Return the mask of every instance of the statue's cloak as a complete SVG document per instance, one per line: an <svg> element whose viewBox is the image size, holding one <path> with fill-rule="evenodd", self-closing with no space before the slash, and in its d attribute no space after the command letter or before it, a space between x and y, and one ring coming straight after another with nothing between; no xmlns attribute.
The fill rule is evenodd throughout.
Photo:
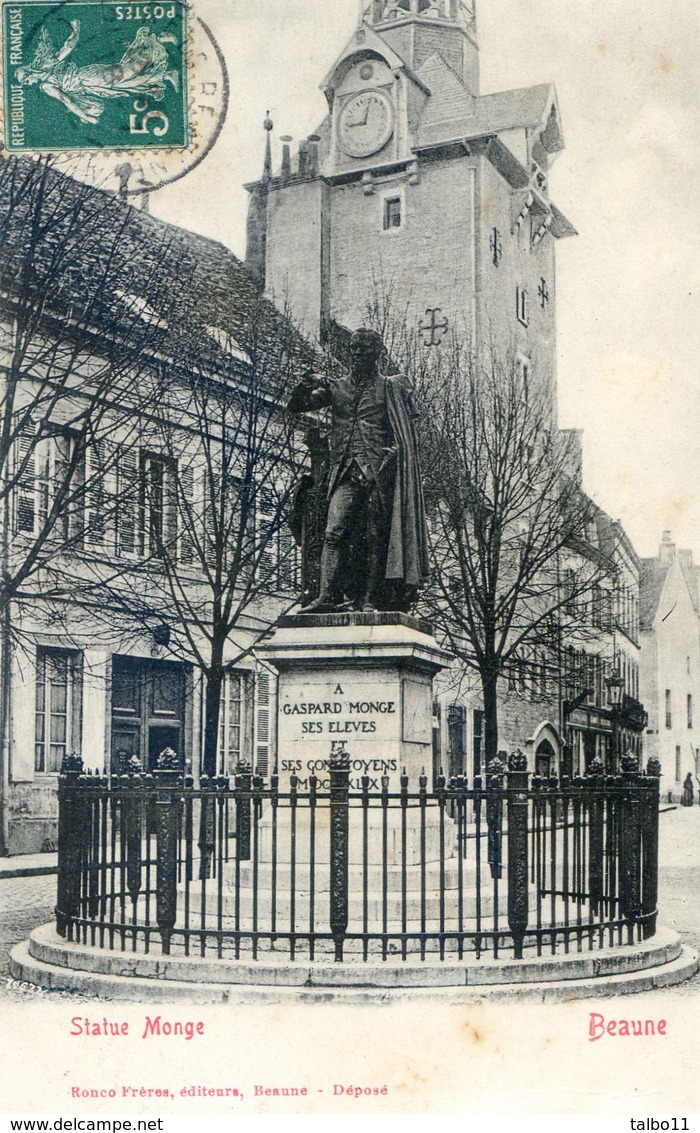
<svg viewBox="0 0 700 1133"><path fill-rule="evenodd" d="M417 442L410 401L410 393L401 377L386 378L386 401L389 420L397 447L397 461L386 568L386 580L402 580L407 585L416 587L423 584L429 573L428 539Z"/></svg>

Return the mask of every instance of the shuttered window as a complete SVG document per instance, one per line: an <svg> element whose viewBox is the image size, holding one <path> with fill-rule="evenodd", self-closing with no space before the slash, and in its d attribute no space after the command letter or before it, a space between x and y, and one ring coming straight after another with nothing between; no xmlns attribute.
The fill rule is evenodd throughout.
<svg viewBox="0 0 700 1133"><path fill-rule="evenodd" d="M15 476L17 480L16 497L15 528L18 533L34 534L37 521L37 496L36 473L35 432L33 425L25 425L16 442Z"/></svg>
<svg viewBox="0 0 700 1133"><path fill-rule="evenodd" d="M117 529L117 554L127 556L134 556L137 550L137 536L139 528L139 476L138 453L133 449L123 446L118 453L117 466L117 507L116 511Z"/></svg>
<svg viewBox="0 0 700 1133"><path fill-rule="evenodd" d="M195 558L195 540L194 536L195 510L195 471L193 465L183 462L178 468L177 482L178 496L177 522L178 534L178 560L183 566L193 565Z"/></svg>
<svg viewBox="0 0 700 1133"><path fill-rule="evenodd" d="M107 442L103 440L95 440L85 453L85 500L84 545L88 547L103 548L106 542L108 519Z"/></svg>
<svg viewBox="0 0 700 1133"><path fill-rule="evenodd" d="M255 714L255 769L257 774L264 776L269 775L272 753L271 713L274 691L274 685L272 676L263 670L259 670L256 675Z"/></svg>
<svg viewBox="0 0 700 1133"><path fill-rule="evenodd" d="M33 424L27 423L20 432L15 449L15 469L16 487L15 528L17 532L37 536L44 530L53 508L59 498L62 502L50 525L50 533L53 537L65 539L75 532L76 502L82 486L83 465L74 461L75 438L68 432L57 432L42 437L38 436Z"/></svg>

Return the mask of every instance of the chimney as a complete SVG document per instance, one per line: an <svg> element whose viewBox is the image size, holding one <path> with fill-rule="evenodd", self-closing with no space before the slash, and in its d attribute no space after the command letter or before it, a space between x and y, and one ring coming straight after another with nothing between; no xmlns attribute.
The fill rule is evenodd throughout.
<svg viewBox="0 0 700 1133"><path fill-rule="evenodd" d="M693 553L691 549L679 549L677 553L679 563L684 571L688 572L692 572L693 568Z"/></svg>
<svg viewBox="0 0 700 1133"><path fill-rule="evenodd" d="M672 538L672 534L670 530L664 530L662 537L662 541L659 550L659 559L666 564L671 564L674 560L676 556L676 548Z"/></svg>
<svg viewBox="0 0 700 1133"><path fill-rule="evenodd" d="M280 138L282 145L281 176L283 180L288 179L291 174L291 156L290 145L293 139L291 135L285 135Z"/></svg>
<svg viewBox="0 0 700 1133"><path fill-rule="evenodd" d="M319 150L320 136L316 134L311 134L308 138L308 174L312 177L317 177L319 173Z"/></svg>
<svg viewBox="0 0 700 1133"><path fill-rule="evenodd" d="M309 144L308 140L302 140L299 145L299 160L298 171L300 176L308 176L309 170Z"/></svg>

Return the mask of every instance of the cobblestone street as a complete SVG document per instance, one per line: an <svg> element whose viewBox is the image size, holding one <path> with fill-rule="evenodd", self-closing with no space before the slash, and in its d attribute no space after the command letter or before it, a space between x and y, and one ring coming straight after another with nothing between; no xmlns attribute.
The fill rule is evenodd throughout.
<svg viewBox="0 0 700 1133"><path fill-rule="evenodd" d="M662 811L660 818L660 870L659 889L660 923L679 932L685 942L700 952L700 806ZM52 919L55 901L56 875L0 879L0 999L33 998L58 995L13 982L9 973L9 952L16 943L26 938L34 927ZM674 991L680 995L700 993L700 973Z"/></svg>
<svg viewBox="0 0 700 1133"><path fill-rule="evenodd" d="M8 878L0 879L0 962L1 968L0 999L38 997L49 993L16 984L10 979L9 964L9 953L14 945L27 937L32 928L51 919L55 903L56 875L32 877Z"/></svg>

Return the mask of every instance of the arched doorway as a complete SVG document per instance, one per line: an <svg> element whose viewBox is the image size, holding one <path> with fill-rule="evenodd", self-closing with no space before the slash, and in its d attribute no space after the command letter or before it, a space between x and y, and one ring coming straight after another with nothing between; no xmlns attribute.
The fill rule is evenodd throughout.
<svg viewBox="0 0 700 1133"><path fill-rule="evenodd" d="M542 776L557 775L561 773L560 762L562 754L562 745L560 737L557 731L549 721L542 721L535 730L532 735L526 742L529 766L535 775Z"/></svg>
<svg viewBox="0 0 700 1133"><path fill-rule="evenodd" d="M536 749L535 756L535 775L544 777L548 777L556 772L555 759L555 752L553 747L549 740L543 739Z"/></svg>

